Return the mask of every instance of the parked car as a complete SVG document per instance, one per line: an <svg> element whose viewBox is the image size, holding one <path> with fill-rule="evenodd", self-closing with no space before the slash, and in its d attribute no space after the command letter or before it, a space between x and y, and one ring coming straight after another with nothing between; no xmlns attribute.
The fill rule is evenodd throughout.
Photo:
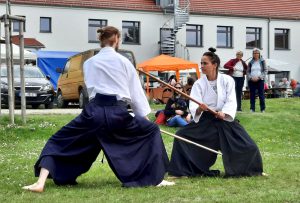
<svg viewBox="0 0 300 203"><path fill-rule="evenodd" d="M53 101L55 96L55 92L53 87L49 80L51 77L43 75L43 74L38 67L31 65L25 65L24 68L25 85L25 89L26 105L30 105L34 108L38 108L40 104L44 104L46 108L50 109L53 108ZM8 107L8 95L7 74L7 66L1 66L1 104ZM16 106L21 104L21 99L20 66L18 65L14 65L14 80L15 102Z"/></svg>
<svg viewBox="0 0 300 203"><path fill-rule="evenodd" d="M89 100L87 91L84 83L83 68L83 63L89 58L93 56L99 52L100 48L96 49L93 49L82 52L73 56L68 59L64 68L58 68L55 70L61 74L58 80L57 87L57 107L62 108L66 107L71 102L78 102L81 109L87 104ZM130 60L135 68L136 64L135 59L133 52L126 50L121 49L117 51Z"/></svg>

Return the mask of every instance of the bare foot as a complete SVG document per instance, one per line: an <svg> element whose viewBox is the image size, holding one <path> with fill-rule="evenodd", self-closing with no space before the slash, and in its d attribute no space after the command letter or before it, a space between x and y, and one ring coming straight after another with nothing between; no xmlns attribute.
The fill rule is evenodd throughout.
<svg viewBox="0 0 300 203"><path fill-rule="evenodd" d="M262 172L262 176L266 176L265 177L269 176L269 174Z"/></svg>
<svg viewBox="0 0 300 203"><path fill-rule="evenodd" d="M22 187L22 189L31 191L32 192L42 193L44 190L44 185L38 182L34 183L34 184Z"/></svg>
<svg viewBox="0 0 300 203"><path fill-rule="evenodd" d="M175 184L175 182L168 181L164 180L162 180L162 182L155 186L157 187L170 186L176 185Z"/></svg>

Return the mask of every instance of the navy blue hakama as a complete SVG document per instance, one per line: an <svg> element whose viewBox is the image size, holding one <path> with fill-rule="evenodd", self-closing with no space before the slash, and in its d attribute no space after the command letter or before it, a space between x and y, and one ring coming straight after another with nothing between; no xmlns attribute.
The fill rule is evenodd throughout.
<svg viewBox="0 0 300 203"><path fill-rule="evenodd" d="M180 129L176 134L180 136L205 146L217 151L220 150L223 155L222 157L225 170L225 177L231 177L262 175L263 169L261 154L257 146L242 126L237 121L230 122L224 121L216 118L211 114L207 112L204 112L198 123L193 122ZM177 176L196 176L200 175L213 176L220 174L217 170L210 170L210 168L215 162L217 158L217 154L184 142L174 139L170 165L168 170L170 175Z"/></svg>
<svg viewBox="0 0 300 203"><path fill-rule="evenodd" d="M38 160L35 165L35 175L39 176L41 167L49 170L49 178L52 178L56 184L62 185L67 184L76 184L76 178L89 170L92 164L96 159L102 149L106 157L111 168L119 180L122 182L123 186L130 187L157 185L162 181L167 170L168 160L167 154L157 125L140 116L131 116L128 112L125 104L119 101L114 97L97 94L95 98L83 109L82 113L52 136L46 144Z"/></svg>

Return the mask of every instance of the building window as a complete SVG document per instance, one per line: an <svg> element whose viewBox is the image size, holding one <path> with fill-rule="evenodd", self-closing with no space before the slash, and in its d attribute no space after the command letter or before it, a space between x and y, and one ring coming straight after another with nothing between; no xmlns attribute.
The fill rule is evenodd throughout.
<svg viewBox="0 0 300 203"><path fill-rule="evenodd" d="M229 26L217 26L217 47L226 48L232 48L232 41L233 35L232 33L233 27Z"/></svg>
<svg viewBox="0 0 300 203"><path fill-rule="evenodd" d="M186 27L186 46L193 47L201 47L202 45L202 25L195 25L187 24Z"/></svg>
<svg viewBox="0 0 300 203"><path fill-rule="evenodd" d="M43 33L50 33L52 32L51 17L40 17L40 32Z"/></svg>
<svg viewBox="0 0 300 203"><path fill-rule="evenodd" d="M256 47L261 49L261 28L249 27L247 27L246 30L246 48L254 48Z"/></svg>
<svg viewBox="0 0 300 203"><path fill-rule="evenodd" d="M275 49L289 49L289 29L275 29Z"/></svg>
<svg viewBox="0 0 300 203"><path fill-rule="evenodd" d="M123 21L122 24L122 38L123 44L140 44L140 22L132 21Z"/></svg>
<svg viewBox="0 0 300 203"><path fill-rule="evenodd" d="M91 43L99 43L98 35L97 30L100 28L107 26L107 20L95 19L89 19L88 22L88 42Z"/></svg>
<svg viewBox="0 0 300 203"><path fill-rule="evenodd" d="M13 32L19 32L20 30L20 21L14 20L13 21ZM25 30L25 26L26 22L25 24L26 20L24 23L24 27L23 32L25 32L26 28ZM24 16L18 16L20 17L27 18Z"/></svg>

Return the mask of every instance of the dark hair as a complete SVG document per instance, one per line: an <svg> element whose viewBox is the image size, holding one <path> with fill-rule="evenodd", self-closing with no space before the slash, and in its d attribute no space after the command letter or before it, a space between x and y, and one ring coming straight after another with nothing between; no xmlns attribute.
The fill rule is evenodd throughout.
<svg viewBox="0 0 300 203"><path fill-rule="evenodd" d="M218 55L216 53L215 55L216 49L212 47L211 46L208 50L210 51L204 53L203 56L208 56L210 58L210 62L213 64L217 64L217 71L220 65L220 59Z"/></svg>
<svg viewBox="0 0 300 203"><path fill-rule="evenodd" d="M112 26L108 26L100 28L97 31L98 34L99 32L99 36L98 38L101 44L101 47L104 47L108 45L111 46L114 44L115 40L114 36L115 37L116 35L119 39L120 35L120 31L116 28Z"/></svg>
<svg viewBox="0 0 300 203"><path fill-rule="evenodd" d="M181 88L181 92L184 92L185 93L184 87L182 83L178 82L176 82L174 86L175 88L179 85ZM178 93L174 91L174 92L173 96L175 97L180 93Z"/></svg>
<svg viewBox="0 0 300 203"><path fill-rule="evenodd" d="M187 83L190 87L191 86L193 85L195 81L194 78L190 77L188 77L187 79Z"/></svg>
<svg viewBox="0 0 300 203"><path fill-rule="evenodd" d="M175 77L175 75L171 75L168 80L169 83L173 78L177 83L176 75Z"/></svg>

